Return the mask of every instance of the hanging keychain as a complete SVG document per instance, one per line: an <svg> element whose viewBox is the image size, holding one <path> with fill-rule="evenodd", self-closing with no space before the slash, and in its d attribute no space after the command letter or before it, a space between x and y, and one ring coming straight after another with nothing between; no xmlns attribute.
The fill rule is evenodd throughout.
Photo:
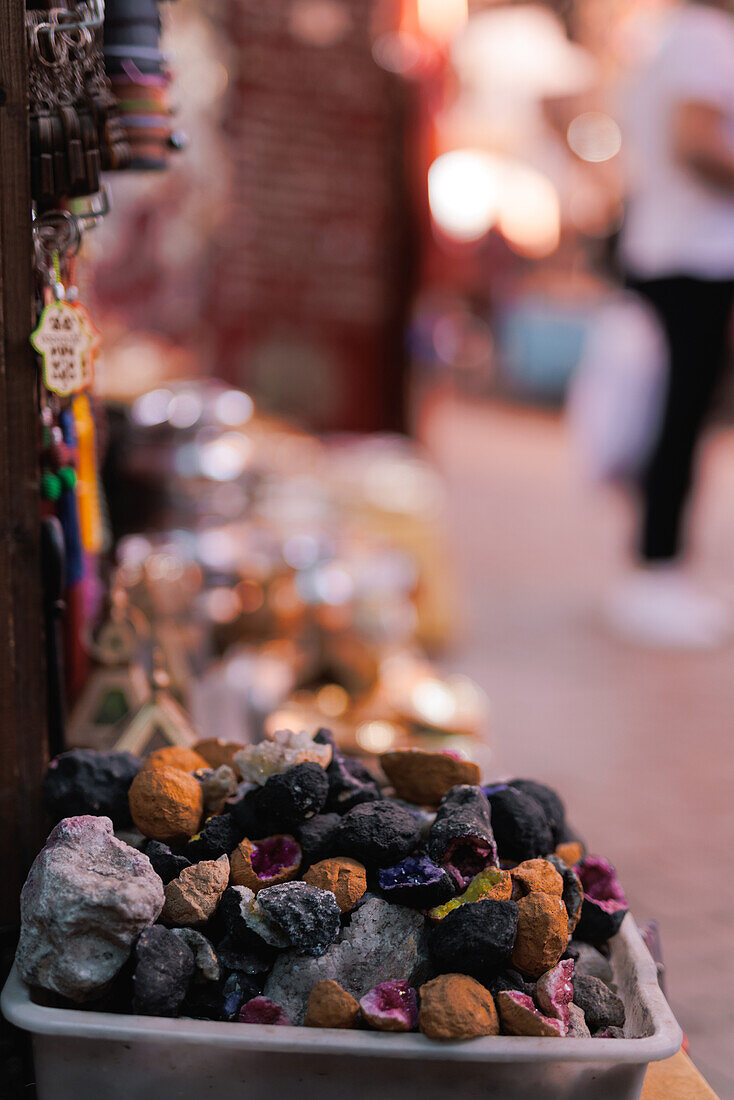
<svg viewBox="0 0 734 1100"><path fill-rule="evenodd" d="M37 267L44 278L44 306L37 326L29 339L41 358L43 383L48 391L60 397L67 397L80 392L86 387L91 372L90 359L94 354L94 335L86 324L84 313L68 300L63 278L63 265L72 259L80 245L79 223L70 215L60 212L52 217L38 219L34 225Z"/></svg>

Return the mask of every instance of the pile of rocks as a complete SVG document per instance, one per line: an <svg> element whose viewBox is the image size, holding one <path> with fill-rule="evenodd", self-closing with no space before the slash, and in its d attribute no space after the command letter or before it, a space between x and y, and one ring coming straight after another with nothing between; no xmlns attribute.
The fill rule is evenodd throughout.
<svg viewBox="0 0 734 1100"><path fill-rule="evenodd" d="M47 808L57 821L24 886L18 964L23 979L90 1009L256 1023L421 1032L435 1040L452 1040L499 1034L549 1036L622 1036L625 1007L615 993L606 943L619 929L627 905L611 865L588 854L567 828L563 803L549 787L524 779L483 786L477 766L448 754L408 750L384 754L379 781L361 762L342 756L326 729L312 736L284 731L248 749L208 740L190 749L164 748L140 761L128 755L75 750L52 761L44 785Z"/></svg>

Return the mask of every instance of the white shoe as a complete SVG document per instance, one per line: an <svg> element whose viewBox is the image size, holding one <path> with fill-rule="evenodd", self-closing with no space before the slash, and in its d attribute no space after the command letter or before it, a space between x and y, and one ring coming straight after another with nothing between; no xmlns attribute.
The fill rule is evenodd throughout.
<svg viewBox="0 0 734 1100"><path fill-rule="evenodd" d="M687 649L712 649L721 645L729 638L730 620L725 604L697 589L678 566L660 565L638 569L619 587L608 602L606 608L606 620L617 633L629 640L656 647Z"/></svg>

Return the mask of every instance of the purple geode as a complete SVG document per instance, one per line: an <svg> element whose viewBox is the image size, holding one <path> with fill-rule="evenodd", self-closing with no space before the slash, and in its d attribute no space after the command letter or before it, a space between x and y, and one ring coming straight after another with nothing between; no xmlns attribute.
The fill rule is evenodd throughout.
<svg viewBox="0 0 734 1100"><path fill-rule="evenodd" d="M465 889L474 877L486 868L497 865L497 849L490 821L490 808L486 797L478 786L460 785L450 789L442 799L428 837L428 854L433 861L440 864L451 874L460 890Z"/></svg>
<svg viewBox="0 0 734 1100"><path fill-rule="evenodd" d="M280 1026L292 1026L290 1020L280 1005L264 996L257 996L246 1002L241 1008L237 1018L239 1023L250 1024L262 1024Z"/></svg>
<svg viewBox="0 0 734 1100"><path fill-rule="evenodd" d="M600 857L587 856L573 868L581 882L584 892L584 898L579 921L574 933L577 939L593 944L599 944L605 942L617 933L628 910L628 903L613 866L606 860Z"/></svg>
<svg viewBox="0 0 734 1100"><path fill-rule="evenodd" d="M421 854L414 856L408 856L395 866L378 870L378 884L386 899L393 903L419 909L428 909L442 904L454 896L455 886L451 877L445 869L432 861L427 855Z"/></svg>
<svg viewBox="0 0 734 1100"><path fill-rule="evenodd" d="M297 842L288 834L282 834L265 838L253 845L250 859L252 870L259 879L266 880L272 880L286 870L297 869L301 861L301 849Z"/></svg>
<svg viewBox="0 0 734 1100"><path fill-rule="evenodd" d="M369 1025L378 1030L398 1032L407 1032L415 1030L418 1025L418 1007L416 991L405 980L391 980L379 984L361 998L359 1004L362 1015Z"/></svg>
<svg viewBox="0 0 734 1100"><path fill-rule="evenodd" d="M574 963L572 959L563 960L555 967L547 972L539 978L536 987L536 998L539 1006L546 1016L558 1019L563 1025L565 1035L569 1025L569 1006L573 998L573 980Z"/></svg>

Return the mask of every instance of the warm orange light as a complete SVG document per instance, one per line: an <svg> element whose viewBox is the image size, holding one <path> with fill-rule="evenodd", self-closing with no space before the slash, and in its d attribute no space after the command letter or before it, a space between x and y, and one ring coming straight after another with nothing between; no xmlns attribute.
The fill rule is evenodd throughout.
<svg viewBox="0 0 734 1100"><path fill-rule="evenodd" d="M330 718L337 718L342 716L349 707L350 699L346 690L338 684L326 684L318 691L316 697L316 702L319 709L324 715Z"/></svg>
<svg viewBox="0 0 734 1100"><path fill-rule="evenodd" d="M417 6L417 19L420 30L423 34L437 42L449 43L464 26L468 18L468 0L416 0Z"/></svg>
<svg viewBox="0 0 734 1100"><path fill-rule="evenodd" d="M550 180L539 172L521 165L513 165L509 171L503 188L497 226L512 249L522 255L536 260L549 255L559 246L561 220L559 199L555 188Z"/></svg>

